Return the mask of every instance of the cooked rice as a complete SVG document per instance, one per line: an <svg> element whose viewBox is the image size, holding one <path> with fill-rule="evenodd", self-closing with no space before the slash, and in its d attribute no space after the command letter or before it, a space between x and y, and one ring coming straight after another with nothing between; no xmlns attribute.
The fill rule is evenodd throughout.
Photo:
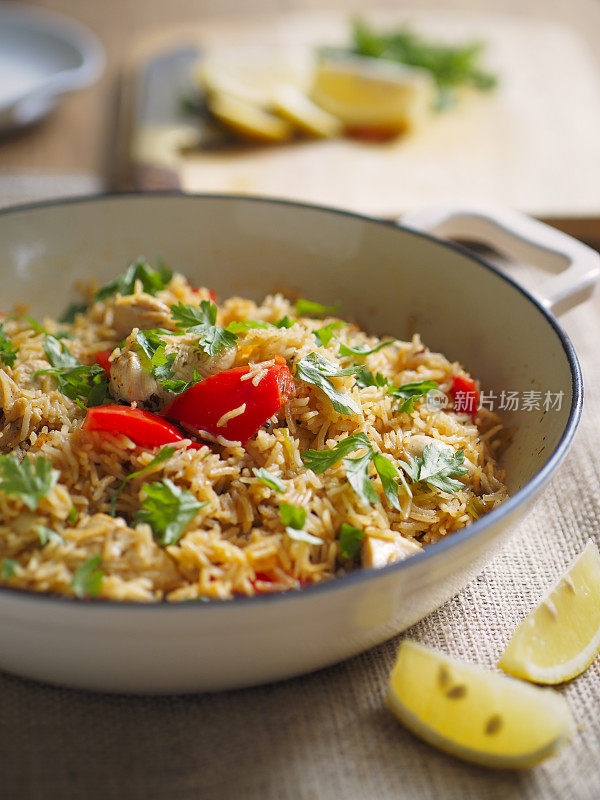
<svg viewBox="0 0 600 800"><path fill-rule="evenodd" d="M502 442L502 427L496 415L481 409L476 427L467 414L431 410L420 401L412 414L394 412L395 400L378 387L358 388L353 376L334 378L333 383L360 404L361 416L340 416L319 389L296 379L296 395L243 447L218 435L211 446L186 449L187 442L178 443L172 457L126 483L117 505L117 517L109 516L111 498L126 477L148 465L157 452L141 449L125 436L88 432L80 428L86 412L58 390L51 374L31 378L34 371L49 367L42 346L45 336L18 314L5 322L5 333L20 350L14 366L0 369L0 452L46 456L61 475L57 484L32 513L17 496L0 493L0 557L18 561L8 585L44 592L71 594L74 571L91 557L99 554L104 575L100 596L117 600L145 601L229 598L236 594L291 589L326 580L357 567L339 556L338 535L342 523L349 523L375 539L394 540L401 536L423 547L474 521L473 496L478 498L477 514L487 513L507 497L503 473L493 456ZM330 448L349 434L363 431L377 450L402 461L412 434L423 434L465 452L464 489L453 495L415 485L412 499L400 490L401 512L385 500L378 476L372 482L382 502L367 507L348 483L342 462L318 476L304 467L301 457L304 450ZM344 368L354 363L352 358L337 356L339 341L334 336L326 347L319 347L312 332L333 319L300 318L289 328L251 329L239 336L235 366L257 364L245 377L257 385L266 373L263 363L282 355L290 365L314 351ZM133 522L143 498L142 485L167 478L205 502L176 545L161 547L148 525ZM399 384L432 378L446 394L460 365L428 350L415 335L410 342L399 341L364 359L365 366ZM42 322L49 332L65 329L73 335L68 348L85 364L94 363L94 354L117 346L110 303L96 302L70 326L47 319ZM260 306L243 298L230 298L219 309L219 325L249 319L276 322L295 310L280 294L268 296ZM305 530L324 541L318 546L287 537L278 512L281 501L307 509ZM158 296L168 306L179 301L195 305L209 294L194 292L178 273ZM373 346L381 341L352 326L335 332L346 342ZM285 482L285 494L277 494L254 475L253 468L264 467ZM58 532L63 539L41 544L37 531L39 524ZM221 422L243 412L242 406L223 416Z"/></svg>

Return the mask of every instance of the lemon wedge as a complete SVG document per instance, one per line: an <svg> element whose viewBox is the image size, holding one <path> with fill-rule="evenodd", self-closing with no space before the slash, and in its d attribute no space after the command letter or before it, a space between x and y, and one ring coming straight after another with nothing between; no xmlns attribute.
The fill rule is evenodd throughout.
<svg viewBox="0 0 600 800"><path fill-rule="evenodd" d="M245 138L263 142L278 142L285 141L291 138L293 134L292 126L285 120L242 100L224 93L214 93L208 100L208 106L215 117L222 123Z"/></svg>
<svg viewBox="0 0 600 800"><path fill-rule="evenodd" d="M569 680L584 671L592 662L600 650L600 552L591 539L569 569L535 609L526 617L513 634L499 662L499 667L506 672L517 677L543 684L556 684Z"/></svg>
<svg viewBox="0 0 600 800"><path fill-rule="evenodd" d="M314 102L339 119L350 129L365 128L389 130L397 133L418 126L428 114L433 102L435 87L432 77L426 70L363 56L347 56L320 60L316 66L311 95Z"/></svg>
<svg viewBox="0 0 600 800"><path fill-rule="evenodd" d="M401 644L388 686L387 702L394 714L415 734L435 746L462 759L495 768L522 768L532 765L553 754L574 732L575 726L567 704L561 696L552 690L533 686L498 673L488 671L479 666L460 662L413 642L406 641Z"/></svg>
<svg viewBox="0 0 600 800"><path fill-rule="evenodd" d="M274 91L272 97L273 110L308 135L320 138L331 138L341 135L343 131L343 122L314 103L301 91L296 87L290 84L281 84Z"/></svg>

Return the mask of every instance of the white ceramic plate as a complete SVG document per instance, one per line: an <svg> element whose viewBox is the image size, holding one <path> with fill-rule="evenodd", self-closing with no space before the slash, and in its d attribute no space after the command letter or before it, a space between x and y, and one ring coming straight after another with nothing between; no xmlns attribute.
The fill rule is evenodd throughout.
<svg viewBox="0 0 600 800"><path fill-rule="evenodd" d="M27 125L39 120L53 109L62 94L91 85L101 76L105 62L104 50L98 38L82 25L60 15L20 4L2 3L0 7L0 130L7 130Z"/></svg>
<svg viewBox="0 0 600 800"><path fill-rule="evenodd" d="M68 301L74 280L94 278L101 284L114 277L132 257L144 252L151 259L161 256L195 282L211 287L223 298L235 293L259 299L283 283L325 303L341 300L344 313L357 319L368 331L405 337L412 328L420 331L426 344L463 363L490 390L562 392L562 406L547 413L519 410L509 422L517 425L514 439L504 458L511 498L474 524L441 540L410 559L378 570L364 570L300 591L219 602L128 603L49 596L0 586L0 668L42 680L92 689L134 692L185 692L238 687L285 678L333 663L383 641L416 622L467 584L507 539L566 453L580 417L583 391L578 363L569 341L549 310L561 310L588 295L598 274L598 253L535 221L505 212L459 213L445 209L414 216L404 227L334 210L270 200L219 196L186 196L156 193L51 203L0 212L0 263L2 267L4 308L26 298L35 315L59 313ZM419 231L419 227L480 238L556 272L535 298L483 261L465 251Z"/></svg>

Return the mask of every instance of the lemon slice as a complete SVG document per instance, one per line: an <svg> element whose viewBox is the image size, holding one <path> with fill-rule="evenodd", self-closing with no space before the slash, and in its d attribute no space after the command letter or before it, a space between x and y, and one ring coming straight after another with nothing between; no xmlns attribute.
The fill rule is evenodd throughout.
<svg viewBox="0 0 600 800"><path fill-rule="evenodd" d="M287 121L265 111L260 108L229 95L222 93L215 93L208 100L209 109L219 121L242 136L256 141L269 142L279 142L289 140L293 133L293 129Z"/></svg>
<svg viewBox="0 0 600 800"><path fill-rule="evenodd" d="M316 66L311 96L315 103L341 120L348 128L377 128L398 132L418 126L428 114L432 104L435 86L431 75L425 70L363 56L349 56L321 60Z"/></svg>
<svg viewBox="0 0 600 800"><path fill-rule="evenodd" d="M314 103L301 91L296 87L290 84L281 84L274 91L272 97L273 110L304 132L311 136L322 138L331 138L341 135L344 126L340 120Z"/></svg>
<svg viewBox="0 0 600 800"><path fill-rule="evenodd" d="M387 695L387 703L396 716L417 735L436 747L465 760L496 768L522 768L532 765L553 754L573 733L575 726L565 699L552 690L536 687L478 666L460 662L410 641L405 641L400 646L396 663L390 676Z"/></svg>
<svg viewBox="0 0 600 800"><path fill-rule="evenodd" d="M600 650L600 553L594 543L590 540L580 555L565 574L541 602L525 619L515 631L499 662L499 667L509 674L539 683L556 684L569 680L584 671L592 662Z"/></svg>

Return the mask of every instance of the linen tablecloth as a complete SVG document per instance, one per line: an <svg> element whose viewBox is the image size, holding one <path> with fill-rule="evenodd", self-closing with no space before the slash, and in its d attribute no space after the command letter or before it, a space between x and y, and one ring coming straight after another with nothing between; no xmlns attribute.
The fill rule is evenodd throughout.
<svg viewBox="0 0 600 800"><path fill-rule="evenodd" d="M339 665L297 679L252 689L181 697L132 697L86 693L39 684L0 673L0 797L13 799L124 798L131 800L177 800L239 798L274 800L357 800L362 798L428 800L504 800L509 798L591 800L600 796L600 660L562 690L579 725L575 737L557 756L523 773L490 771L462 763L431 748L402 728L382 702L387 679L401 636ZM586 396L582 422L571 451L533 511L515 532L510 547L492 562L468 588L403 635L459 657L493 667L516 625L590 537L599 543L600 407L600 299L566 314L562 321L578 352L584 372Z"/></svg>

